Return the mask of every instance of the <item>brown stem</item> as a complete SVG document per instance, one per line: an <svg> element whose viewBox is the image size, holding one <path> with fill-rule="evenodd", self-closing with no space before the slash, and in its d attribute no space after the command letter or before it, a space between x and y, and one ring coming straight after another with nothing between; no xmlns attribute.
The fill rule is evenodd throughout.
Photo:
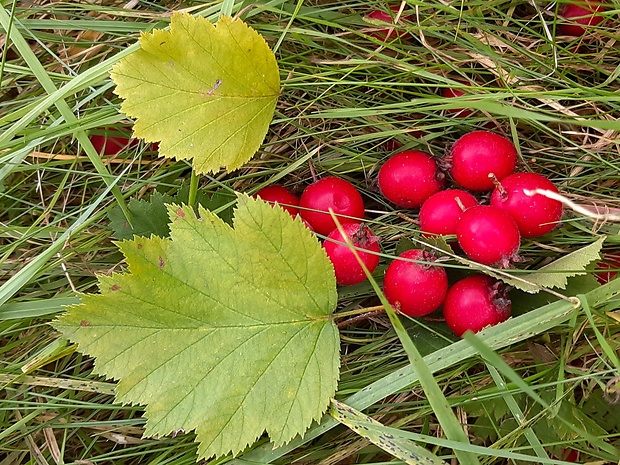
<svg viewBox="0 0 620 465"><path fill-rule="evenodd" d="M466 209L460 198L457 196L456 198L455 196L455 201L460 209L464 212Z"/></svg>
<svg viewBox="0 0 620 465"><path fill-rule="evenodd" d="M503 187L497 178L494 174L495 173L489 173L488 177L492 180L494 185L499 192L502 199L506 199L506 198L508 194L506 190Z"/></svg>
<svg viewBox="0 0 620 465"><path fill-rule="evenodd" d="M385 312L385 310L382 306L381 309L376 310L372 311L362 314L356 316L342 321L336 324L339 329L340 328L346 327L356 322L365 320L374 316L376 316Z"/></svg>

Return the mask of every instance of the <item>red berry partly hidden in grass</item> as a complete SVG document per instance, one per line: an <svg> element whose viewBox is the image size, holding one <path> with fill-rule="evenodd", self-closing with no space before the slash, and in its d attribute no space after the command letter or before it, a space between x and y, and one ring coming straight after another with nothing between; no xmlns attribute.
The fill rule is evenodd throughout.
<svg viewBox="0 0 620 465"><path fill-rule="evenodd" d="M327 235L337 227L329 212L331 208L341 224L362 222L365 210L363 199L358 190L349 182L343 179L331 176L322 179L308 186L302 193L300 200L300 216L310 224L316 233L323 235Z"/></svg>
<svg viewBox="0 0 620 465"><path fill-rule="evenodd" d="M488 175L493 174L499 181L514 172L517 159L517 152L513 143L503 136L487 131L474 131L464 135L453 144L449 157L451 174L455 182L469 190L478 191L490 190L494 188L493 180Z"/></svg>
<svg viewBox="0 0 620 465"><path fill-rule="evenodd" d="M299 198L282 185L270 185L258 191L254 196L271 203L278 203L282 208L293 216L297 215L299 211L298 208L300 202Z"/></svg>
<svg viewBox="0 0 620 465"><path fill-rule="evenodd" d="M337 283L341 285L351 285L363 282L366 278L366 274L356 258L354 253L345 242L345 239L339 230L335 229L328 235L328 239L324 243L324 248L328 256L334 267ZM351 241L352 245L358 248L367 250L374 253L368 253L360 250L356 250L358 255L370 273L374 271L378 264L380 258L378 254L380 250L377 236L373 235L369 228L360 223L346 223L341 226L347 236Z"/></svg>
<svg viewBox="0 0 620 465"><path fill-rule="evenodd" d="M620 252L611 252L604 255L602 259L597 265L595 271L595 276L599 283L605 284L616 277L620 268Z"/></svg>
<svg viewBox="0 0 620 465"><path fill-rule="evenodd" d="M445 183L443 175L438 169L437 164L431 155L422 151L410 150L405 150L394 155L385 162L379 171L378 182L380 190L384 197L396 205L403 208L419 208L428 197L441 190Z"/></svg>
<svg viewBox="0 0 620 465"><path fill-rule="evenodd" d="M456 226L457 239L460 246L468 257L479 263L505 268L509 266L512 260L516 259L520 243L520 236L518 227L510 214L503 210L492 206L480 205L469 208L463 212Z"/></svg>
<svg viewBox="0 0 620 465"><path fill-rule="evenodd" d="M394 6L390 8L391 12L380 10L373 10L364 17L373 22L382 22L397 25L394 27L388 27L371 32L369 35L378 39L386 41L405 37L408 33L407 31L402 29L403 22L410 19L410 17L406 15L401 15L398 22L394 23L400 7L398 6Z"/></svg>
<svg viewBox="0 0 620 465"><path fill-rule="evenodd" d="M580 36L586 33L588 26L596 26L606 18L599 14L605 10L603 2L596 0L581 0L574 3L565 4L560 7L558 11L558 21L557 28L561 35Z"/></svg>
<svg viewBox="0 0 620 465"><path fill-rule="evenodd" d="M416 249L404 251L396 260L391 262L385 273L383 287L386 298L394 308L404 314L414 317L419 317L432 313L441 305L448 289L448 280L446 272L442 267L432 264L436 259L432 253ZM428 263L417 263L410 261L406 261L402 259L415 260Z"/></svg>
<svg viewBox="0 0 620 465"><path fill-rule="evenodd" d="M442 96L445 98L450 98L459 97L467 94L463 91L458 89L450 88L442 88ZM453 109L449 109L445 111L457 117L466 117L472 115L474 112L474 110L465 108L457 108ZM464 85L468 85L466 82Z"/></svg>
<svg viewBox="0 0 620 465"><path fill-rule="evenodd" d="M447 293L443 306L443 312L446 323L456 336L460 337L467 331L477 332L488 326L495 325L510 318L511 302L507 294L507 287L500 282L486 275L478 274L462 279L451 286Z"/></svg>
<svg viewBox="0 0 620 465"><path fill-rule="evenodd" d="M427 199L421 207L419 213L420 230L423 232L440 235L451 235L456 234L456 224L464 210L474 206L479 205L477 199L471 194L463 190L457 189L448 189L436 193Z"/></svg>
<svg viewBox="0 0 620 465"><path fill-rule="evenodd" d="M517 223L521 236L529 238L543 235L554 229L562 216L563 208L562 203L539 194L531 195L525 194L524 190L544 189L558 194L558 189L550 180L543 176L535 173L522 172L510 175L500 181L491 196L490 205L507 211Z"/></svg>
<svg viewBox="0 0 620 465"><path fill-rule="evenodd" d="M130 128L126 128L122 131L110 128L101 129L89 136L90 141L97 152L103 155L114 155L118 154L126 148L135 146L139 140L124 136L123 132L130 133L131 129Z"/></svg>

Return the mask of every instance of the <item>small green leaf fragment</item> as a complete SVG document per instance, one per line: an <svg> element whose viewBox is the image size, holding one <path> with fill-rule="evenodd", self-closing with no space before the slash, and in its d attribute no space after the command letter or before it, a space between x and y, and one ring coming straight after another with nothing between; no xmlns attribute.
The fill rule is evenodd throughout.
<svg viewBox="0 0 620 465"><path fill-rule="evenodd" d="M499 279L516 288L529 293L537 293L543 288L556 288L565 289L568 283L568 278L580 275L584 275L588 273L586 269L587 265L596 260L600 259L600 251L605 240L605 236L582 248L560 258L550 263L531 273L518 275L520 278L526 281L508 278L502 275L496 275L490 273Z"/></svg>
<svg viewBox="0 0 620 465"><path fill-rule="evenodd" d="M345 404L332 399L330 412L331 416L341 423L348 427L361 437L368 440L388 453L409 465L446 465L446 463L425 449L409 439L399 437L381 430L383 425L375 420Z"/></svg>

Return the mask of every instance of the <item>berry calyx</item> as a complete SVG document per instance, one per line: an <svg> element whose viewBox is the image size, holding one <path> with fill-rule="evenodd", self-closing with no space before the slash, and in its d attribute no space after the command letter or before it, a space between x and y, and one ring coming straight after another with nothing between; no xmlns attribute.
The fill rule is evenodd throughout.
<svg viewBox="0 0 620 465"><path fill-rule="evenodd" d="M511 311L511 302L508 296L508 288L502 283L486 275L478 274L462 279L451 286L447 293L443 306L443 312L446 323L456 336L460 337L467 331L477 332L488 326L495 325L508 319Z"/></svg>
<svg viewBox="0 0 620 465"><path fill-rule="evenodd" d="M345 238L339 229L335 229L327 236L327 240L323 244L328 257L333 264L337 283L341 285L351 285L363 282L367 277L355 254L345 242ZM370 273L375 270L379 262L380 258L378 254L380 250L378 239L367 226L359 223L347 223L342 225L342 229L351 242L353 246L359 249L363 249L373 253L368 253L361 250L356 250L358 256Z"/></svg>
<svg viewBox="0 0 620 465"><path fill-rule="evenodd" d="M467 256L476 262L501 268L506 268L518 258L517 254L520 244L520 233L517 225L509 213L499 208L483 205L478 205L470 208L463 212L456 226L456 232L458 243Z"/></svg>
<svg viewBox="0 0 620 465"><path fill-rule="evenodd" d="M446 272L442 267L431 264L437 260L433 253L417 249L404 251L396 260L391 262L385 273L383 288L386 298L397 311L412 317L419 317L432 313L441 305L448 289L448 280ZM418 263L407 260L423 261L428 263Z"/></svg>
<svg viewBox="0 0 620 465"><path fill-rule="evenodd" d="M419 208L429 197L442 189L445 183L445 178L438 168L437 164L432 156L425 152L414 150L405 150L394 155L388 159L380 169L378 177L379 188L384 197L399 207L406 208Z"/></svg>

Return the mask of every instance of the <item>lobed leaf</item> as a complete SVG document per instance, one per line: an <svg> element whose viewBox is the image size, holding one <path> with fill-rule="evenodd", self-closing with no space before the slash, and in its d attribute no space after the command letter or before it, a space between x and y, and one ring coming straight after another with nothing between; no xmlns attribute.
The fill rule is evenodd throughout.
<svg viewBox="0 0 620 465"><path fill-rule="evenodd" d="M124 99L120 110L136 120L134 134L150 142L159 142L159 151L164 157L180 160L193 159L194 170L198 173L217 172L223 167L230 171L237 169L249 160L258 149L264 138L274 113L280 87L279 72L275 57L262 36L239 19L222 16L215 25L206 19L183 13L174 13L169 30L157 30L141 34L140 49L119 61L111 71L117 94Z"/></svg>
<svg viewBox="0 0 620 465"><path fill-rule="evenodd" d="M333 268L318 241L304 225L280 208L273 208L265 202L240 195L232 227L201 206L199 219L190 207L169 206L171 238L140 237L118 244L129 265L129 273L98 277L101 294L82 295L82 304L68 307L69 312L55 321L54 326L69 339L79 344L79 350L95 357L95 372L118 380L117 401L146 405L146 436L163 436L180 429L196 431L200 457L239 453L266 431L275 445L282 445L305 431L325 410L336 389L339 367L339 333L329 316L338 302Z"/></svg>

